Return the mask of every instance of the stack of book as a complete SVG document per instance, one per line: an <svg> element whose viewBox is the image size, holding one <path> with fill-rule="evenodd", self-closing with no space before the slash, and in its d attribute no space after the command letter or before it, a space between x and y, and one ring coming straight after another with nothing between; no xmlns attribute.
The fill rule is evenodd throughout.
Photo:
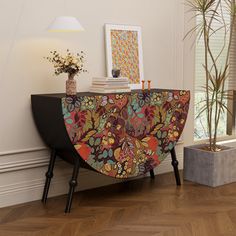
<svg viewBox="0 0 236 236"><path fill-rule="evenodd" d="M128 78L122 77L115 78L107 77L94 77L92 81L92 85L90 88L90 92L101 93L115 93L130 92L131 90L129 86L129 83Z"/></svg>

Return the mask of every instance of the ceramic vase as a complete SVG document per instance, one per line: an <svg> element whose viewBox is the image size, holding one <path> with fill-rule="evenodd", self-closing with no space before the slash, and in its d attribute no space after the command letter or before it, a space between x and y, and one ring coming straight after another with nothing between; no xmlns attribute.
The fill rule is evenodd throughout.
<svg viewBox="0 0 236 236"><path fill-rule="evenodd" d="M76 81L74 78L75 76L75 74L70 74L69 73L68 78L66 81L66 95L69 96L75 96L77 94Z"/></svg>

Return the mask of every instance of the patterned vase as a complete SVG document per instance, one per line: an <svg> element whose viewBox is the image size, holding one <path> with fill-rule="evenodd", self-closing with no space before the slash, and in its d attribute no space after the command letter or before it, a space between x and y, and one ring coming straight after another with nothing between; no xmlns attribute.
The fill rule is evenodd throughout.
<svg viewBox="0 0 236 236"><path fill-rule="evenodd" d="M77 92L76 85L76 80L74 78L75 74L70 74L69 73L68 78L66 81L66 95L69 96L75 96Z"/></svg>

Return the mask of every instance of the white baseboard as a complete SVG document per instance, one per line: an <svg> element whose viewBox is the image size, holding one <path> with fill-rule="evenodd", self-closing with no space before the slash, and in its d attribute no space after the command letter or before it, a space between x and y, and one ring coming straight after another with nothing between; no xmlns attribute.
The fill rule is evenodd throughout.
<svg viewBox="0 0 236 236"><path fill-rule="evenodd" d="M45 180L45 172L46 172L49 159L49 154L48 150L38 150L24 152L2 155L0 161L0 207L3 207L32 201L41 199ZM72 171L72 166L64 162L65 161L57 161L55 166L54 177L52 180L49 193L49 197L67 194L68 190L68 181L70 180ZM89 170L81 169L78 180L78 187L75 191L79 191L112 184L124 181L122 180L111 178ZM173 171L173 167L171 165L171 160L169 155L155 170L155 174L160 174ZM183 169L183 160L182 145L178 145L176 149L179 162L179 169Z"/></svg>
<svg viewBox="0 0 236 236"><path fill-rule="evenodd" d="M22 170L32 168L45 166L48 164L49 158L49 152L46 148L41 150L37 150L31 149L33 150L26 150L24 151L20 150L17 152L13 151L12 153L9 152L4 154L0 153L0 173L4 173L14 171Z"/></svg>

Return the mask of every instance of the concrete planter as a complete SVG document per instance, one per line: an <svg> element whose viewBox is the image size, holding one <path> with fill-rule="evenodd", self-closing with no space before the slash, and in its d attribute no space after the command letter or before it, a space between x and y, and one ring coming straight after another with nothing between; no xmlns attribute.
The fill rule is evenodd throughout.
<svg viewBox="0 0 236 236"><path fill-rule="evenodd" d="M234 182L236 182L236 148L232 147L225 147L225 149L219 152L211 152L200 149L203 145L193 145L195 146L184 147L184 179L201 184L209 186L214 187Z"/></svg>

